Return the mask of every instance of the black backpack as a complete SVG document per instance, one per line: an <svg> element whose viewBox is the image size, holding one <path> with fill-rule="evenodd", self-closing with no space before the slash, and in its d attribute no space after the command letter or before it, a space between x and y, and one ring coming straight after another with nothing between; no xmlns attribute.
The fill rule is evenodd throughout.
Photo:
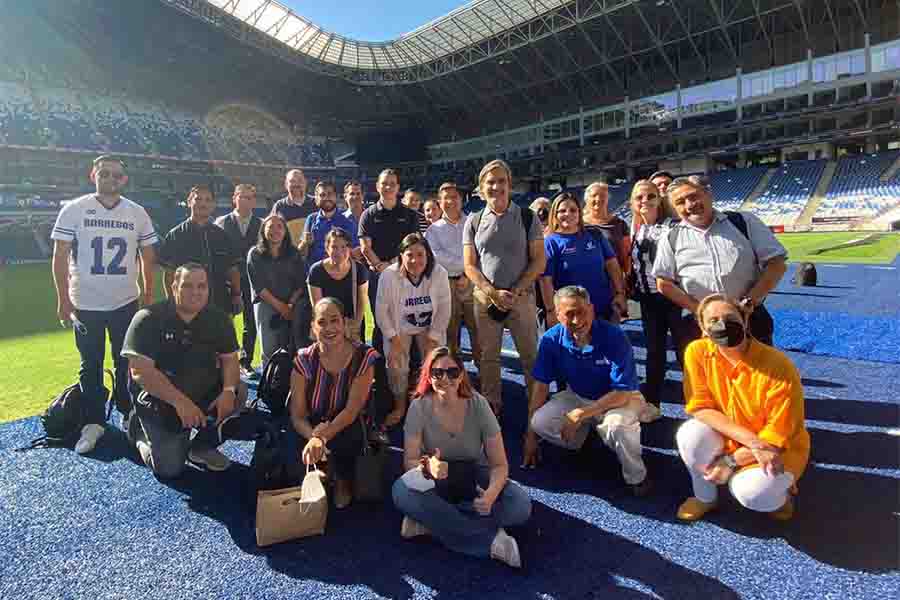
<svg viewBox="0 0 900 600"><path fill-rule="evenodd" d="M280 418L286 414L291 385L294 355L285 348L279 348L272 355L264 366L257 392L257 402L262 402L268 409L274 418Z"/></svg>
<svg viewBox="0 0 900 600"><path fill-rule="evenodd" d="M794 276L793 281L794 284L800 286L817 286L817 271L815 265L809 262L805 262L800 264Z"/></svg>
<svg viewBox="0 0 900 600"><path fill-rule="evenodd" d="M269 422L259 428L255 437L254 449L249 467L249 483L246 487L246 501L251 513L255 513L258 491L281 489L300 485L306 469L297 456L287 456L285 439L290 433L286 431L278 423Z"/></svg>
<svg viewBox="0 0 900 600"><path fill-rule="evenodd" d="M89 416L84 402L80 384L76 383L64 389L62 393L53 400L41 417L41 421L45 434L33 440L26 446L17 450L25 450L49 447L71 447L78 441L83 427L87 424ZM106 369L105 373L111 376L113 389L115 389L115 377L113 371ZM111 402L107 408L106 419L109 419L113 405ZM110 391L104 387L103 391L105 400L109 398Z"/></svg>

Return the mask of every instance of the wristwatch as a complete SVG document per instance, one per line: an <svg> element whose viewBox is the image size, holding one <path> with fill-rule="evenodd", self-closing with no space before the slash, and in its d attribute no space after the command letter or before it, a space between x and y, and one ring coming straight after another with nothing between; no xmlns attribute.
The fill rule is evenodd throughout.
<svg viewBox="0 0 900 600"><path fill-rule="evenodd" d="M236 396L236 386L225 386L222 391L225 392L230 392L234 395Z"/></svg>
<svg viewBox="0 0 900 600"><path fill-rule="evenodd" d="M720 458L725 465L730 469L735 470L738 468L738 464L732 455L728 454L723 454Z"/></svg>

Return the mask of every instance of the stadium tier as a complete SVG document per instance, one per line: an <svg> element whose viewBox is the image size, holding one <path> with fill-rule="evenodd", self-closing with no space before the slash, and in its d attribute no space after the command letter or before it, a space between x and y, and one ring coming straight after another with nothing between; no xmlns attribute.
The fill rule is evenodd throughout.
<svg viewBox="0 0 900 600"><path fill-rule="evenodd" d="M757 166L741 169L730 169L716 172L709 177L710 183L717 206L720 210L737 210L750 196L768 171L768 166Z"/></svg>
<svg viewBox="0 0 900 600"><path fill-rule="evenodd" d="M27 87L18 83L0 81L0 145L6 145L166 157L184 160L221 161L249 164L291 165L312 167L333 166L333 159L326 144L302 142L287 129L263 128L246 129L237 123L208 125L199 117L183 113L170 113L163 107L123 98L112 98L64 89Z"/></svg>
<svg viewBox="0 0 900 600"><path fill-rule="evenodd" d="M875 217L889 212L900 205L900 178L895 176L886 181L881 179L900 157L900 152L896 150L879 154L842 157L838 162L834 177L823 200L812 219L833 219L837 218L864 219Z"/></svg>
<svg viewBox="0 0 900 600"><path fill-rule="evenodd" d="M777 169L771 178L764 192L755 200L750 208L767 224L771 226L792 225L811 199L828 161L822 160L811 161L792 161Z"/></svg>

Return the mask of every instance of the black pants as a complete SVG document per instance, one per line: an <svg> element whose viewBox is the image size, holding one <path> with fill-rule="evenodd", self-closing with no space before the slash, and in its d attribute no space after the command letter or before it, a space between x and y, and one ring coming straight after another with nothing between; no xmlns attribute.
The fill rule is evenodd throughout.
<svg viewBox="0 0 900 600"><path fill-rule="evenodd" d="M138 308L138 302L136 301L111 311L98 311L76 310L76 316L84 327L80 332L77 327L73 327L76 345L80 355L79 381L86 409L87 422L101 425L106 421L105 405L107 398L103 383L103 369L106 350L106 337L108 332L116 379L116 389L111 392L120 399L128 399L128 360L120 355L127 330Z"/></svg>
<svg viewBox="0 0 900 600"><path fill-rule="evenodd" d="M676 319L676 326L673 330L679 362L683 368L684 362L684 353L687 346L690 342L701 337L702 333L694 315L692 314ZM773 345L774 321L763 304L755 308L749 319L748 326L749 333L758 341L771 346Z"/></svg>
<svg viewBox="0 0 900 600"><path fill-rule="evenodd" d="M384 357L383 341L383 337L376 318L375 317L375 312L378 286L380 275L376 270L372 269L369 274L368 287L368 294L369 302L373 318L373 328L372 347Z"/></svg>
<svg viewBox="0 0 900 600"><path fill-rule="evenodd" d="M644 388L645 399L656 406L660 405L667 364L667 341L669 331L675 332L680 318L681 308L674 304L660 293L642 295L640 299L642 325L644 333L647 353L646 358L646 382Z"/></svg>
<svg viewBox="0 0 900 600"><path fill-rule="evenodd" d="M248 368L251 366L255 352L257 333L254 311L251 301L252 295L249 282L242 278L241 283L241 294L243 306L243 328L240 358L241 365Z"/></svg>
<svg viewBox="0 0 900 600"><path fill-rule="evenodd" d="M364 440L362 420L358 418L351 424L328 441L327 446L329 453L329 461L333 462L334 472L338 479L350 481L354 479L356 460L362 453ZM289 450L298 461L302 461L302 452L308 440L295 432L287 437L287 444L296 445ZM310 416L309 421L313 428L321 422Z"/></svg>
<svg viewBox="0 0 900 600"><path fill-rule="evenodd" d="M253 440L262 423L264 417L257 413L235 413L219 426L209 424L195 431L192 437L192 429L184 428L174 407L133 387L133 409L127 421L126 433L131 443L144 442L149 446L149 454L141 457L158 478L177 478L183 473L188 454L192 447L215 448L228 439ZM216 389L197 406L207 413L210 405L221 390Z"/></svg>

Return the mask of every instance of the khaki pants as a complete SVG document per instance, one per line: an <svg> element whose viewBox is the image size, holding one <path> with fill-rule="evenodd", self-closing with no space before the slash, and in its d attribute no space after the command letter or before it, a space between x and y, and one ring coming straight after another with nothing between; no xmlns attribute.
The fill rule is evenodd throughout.
<svg viewBox="0 0 900 600"><path fill-rule="evenodd" d="M447 336L448 345L452 353L458 356L460 347L460 335L462 326L464 323L468 331L472 350L472 356L476 363L480 365L481 350L475 315L475 306L473 296L473 285L469 280L463 288L457 287L457 281L451 280L450 283L452 304L451 311L451 317L448 325Z"/></svg>
<svg viewBox="0 0 900 600"><path fill-rule="evenodd" d="M423 332L415 335L396 335L391 342L384 340L384 344L386 351L386 362L388 377L388 382L395 399L401 399L405 405L409 397L410 353L412 343L416 343L423 362L432 349L438 345L442 345L429 338L427 333Z"/></svg>
<svg viewBox="0 0 900 600"><path fill-rule="evenodd" d="M575 409L590 406L593 401L580 397L568 388L553 395L551 399L535 412L531 421L532 430L540 437L558 446L572 450L581 448L588 436L590 427L594 427L606 446L615 452L620 463L624 480L630 485L640 484L646 476L647 472L641 456L641 425L640 416L645 407L645 400L639 396L633 397L626 405L608 411L601 416L593 419L581 426L574 440L568 442L563 440L561 434L565 415Z"/></svg>
<svg viewBox="0 0 900 600"><path fill-rule="evenodd" d="M532 289L520 296L512 310L503 322L497 322L487 313L491 302L481 290L476 289L473 293L475 308L475 315L481 347L481 361L480 372L481 392L493 406L502 406L500 358L503 330L508 328L512 336L521 362L527 385L528 398L530 398L533 386L532 371L536 358L538 341L535 297Z"/></svg>

